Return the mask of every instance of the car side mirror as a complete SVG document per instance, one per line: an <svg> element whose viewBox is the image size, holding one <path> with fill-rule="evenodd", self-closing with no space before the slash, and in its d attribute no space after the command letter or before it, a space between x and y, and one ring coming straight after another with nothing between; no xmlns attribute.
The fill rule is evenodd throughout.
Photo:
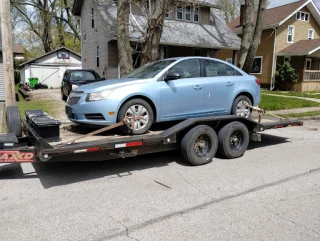
<svg viewBox="0 0 320 241"><path fill-rule="evenodd" d="M102 80L107 80L104 78L104 77L100 79Z"/></svg>
<svg viewBox="0 0 320 241"><path fill-rule="evenodd" d="M67 78L63 78L64 83L65 82L68 82L68 79Z"/></svg>
<svg viewBox="0 0 320 241"><path fill-rule="evenodd" d="M168 73L166 77L165 76L164 81L173 80L181 78L180 77L180 75L179 74L175 72L170 72L172 73Z"/></svg>

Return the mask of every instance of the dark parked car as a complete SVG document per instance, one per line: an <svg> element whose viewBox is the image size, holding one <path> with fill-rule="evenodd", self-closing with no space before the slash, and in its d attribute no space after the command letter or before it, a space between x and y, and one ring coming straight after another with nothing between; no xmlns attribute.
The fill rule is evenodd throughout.
<svg viewBox="0 0 320 241"><path fill-rule="evenodd" d="M93 70L87 69L77 69L71 70L69 69L65 71L62 81L61 86L61 90L62 100L66 100L72 90L80 86L91 83L103 80L105 80L105 78L101 78L98 73Z"/></svg>

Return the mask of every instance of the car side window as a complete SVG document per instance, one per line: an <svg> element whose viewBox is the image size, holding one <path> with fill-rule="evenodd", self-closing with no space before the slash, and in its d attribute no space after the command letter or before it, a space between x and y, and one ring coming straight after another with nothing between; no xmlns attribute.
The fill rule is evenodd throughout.
<svg viewBox="0 0 320 241"><path fill-rule="evenodd" d="M241 75L237 70L230 66L220 62L216 61L208 60L204 60L203 62L206 76L209 77L228 76L237 76Z"/></svg>
<svg viewBox="0 0 320 241"><path fill-rule="evenodd" d="M197 59L192 59L188 60L182 61L178 63L171 68L170 68L168 72L171 73L177 73L180 75L180 79L185 78L196 78L201 76L200 73L200 67L199 60Z"/></svg>

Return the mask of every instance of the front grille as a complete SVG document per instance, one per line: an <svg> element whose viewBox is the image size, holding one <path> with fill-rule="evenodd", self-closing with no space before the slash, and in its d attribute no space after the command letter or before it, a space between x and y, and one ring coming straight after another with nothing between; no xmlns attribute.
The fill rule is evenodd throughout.
<svg viewBox="0 0 320 241"><path fill-rule="evenodd" d="M81 97L69 97L67 103L69 105L73 105L77 104Z"/></svg>
<svg viewBox="0 0 320 241"><path fill-rule="evenodd" d="M105 120L104 116L102 114L98 113L93 113L95 114L85 114L86 119L93 120Z"/></svg>
<svg viewBox="0 0 320 241"><path fill-rule="evenodd" d="M72 91L72 93L77 94L83 94L85 92L83 91Z"/></svg>

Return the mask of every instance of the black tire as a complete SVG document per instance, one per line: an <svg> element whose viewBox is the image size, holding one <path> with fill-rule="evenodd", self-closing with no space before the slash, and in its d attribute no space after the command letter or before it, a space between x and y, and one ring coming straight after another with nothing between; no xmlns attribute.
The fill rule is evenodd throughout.
<svg viewBox="0 0 320 241"><path fill-rule="evenodd" d="M19 108L16 106L8 106L6 109L6 116L7 132L10 133L14 133L17 137L21 137L22 135L22 129L20 113Z"/></svg>
<svg viewBox="0 0 320 241"><path fill-rule="evenodd" d="M185 160L196 166L199 165L203 165L211 162L217 151L218 145L218 138L216 133L211 127L204 125L200 125L191 129L183 138L181 142L181 152ZM202 145L201 149L199 149L199 145L203 144Z"/></svg>
<svg viewBox="0 0 320 241"><path fill-rule="evenodd" d="M247 149L249 142L249 132L247 128L243 123L235 121L228 124L223 127L218 133L218 149L219 153L223 156L231 159L241 157Z"/></svg>
<svg viewBox="0 0 320 241"><path fill-rule="evenodd" d="M67 99L67 98L64 94L62 89L61 91L61 99L64 101L68 100Z"/></svg>
<svg viewBox="0 0 320 241"><path fill-rule="evenodd" d="M237 106L242 103L246 103L246 102L250 105L252 105L252 101L246 96L242 95L239 95L234 101L232 105L232 107L231 114L234 115L243 116L249 119L251 118L251 114L252 114L251 108L247 107L246 106L245 111L242 112L242 114L237 113Z"/></svg>
<svg viewBox="0 0 320 241"><path fill-rule="evenodd" d="M129 125L123 124L125 125L120 126L120 129L124 134L137 135L143 134L147 132L150 128L152 124L154 119L154 115L153 110L151 107L145 100L141 99L133 99L128 101L120 108L117 118L117 123L123 120L126 116L127 111L132 107L135 106L141 106L147 110L143 112L145 113L144 117L142 117L147 119L147 123L142 123L142 120L138 120L134 123L136 123L139 125L143 125L139 130L137 126L137 129L132 129L129 123ZM141 113L136 112L136 116L137 115Z"/></svg>

